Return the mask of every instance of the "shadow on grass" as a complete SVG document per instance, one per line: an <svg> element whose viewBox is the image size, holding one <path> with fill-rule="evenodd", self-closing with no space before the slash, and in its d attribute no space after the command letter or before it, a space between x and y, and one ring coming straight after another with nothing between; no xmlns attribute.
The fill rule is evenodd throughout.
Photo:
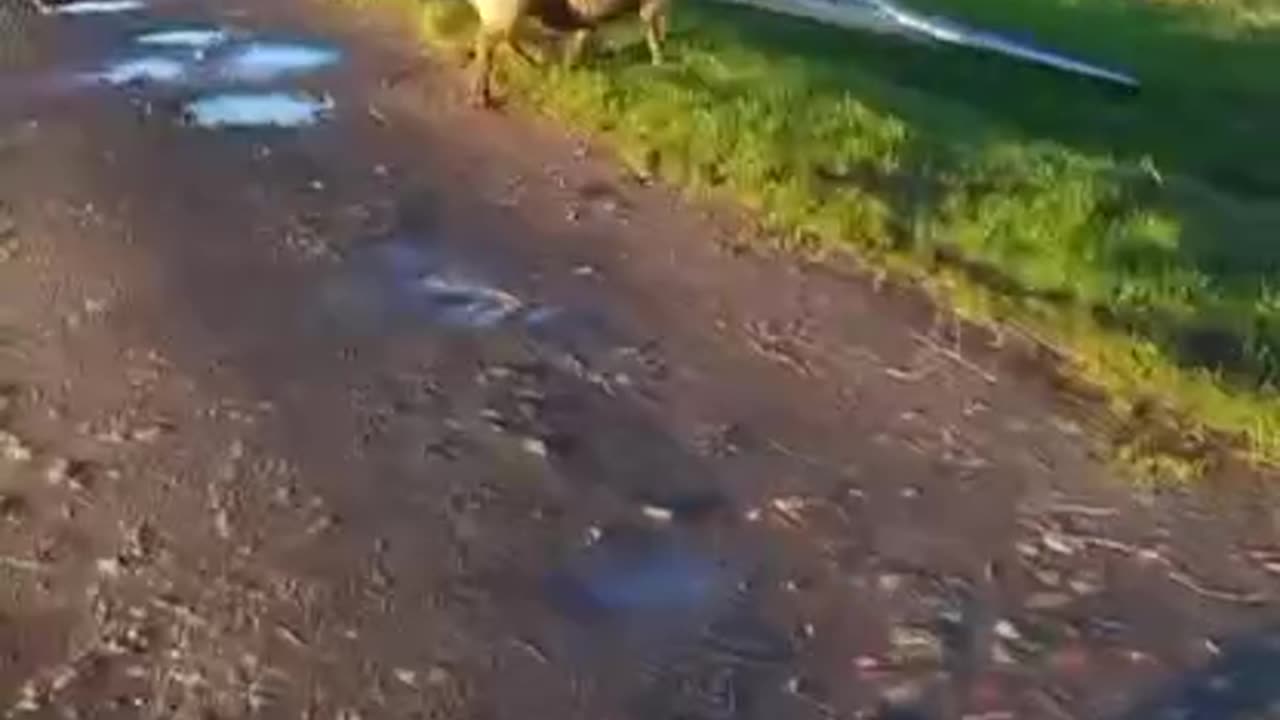
<svg viewBox="0 0 1280 720"><path fill-rule="evenodd" d="M1280 143L1273 142L1275 122L1280 121L1280 91L1270 70L1280 66L1280 31L1238 31L1229 37L1214 36L1213 16L1197 6L1116 1L1011 3L992 0L932 0L937 11L1090 61L1132 72L1144 83L1137 94L986 53L831 29L754 12L699 5L693 12L693 20L715 34L781 57L806 59L810 79L817 88L849 93L922 127L948 131L962 130L942 116L922 111L940 100L1033 138L1049 138L1088 152L1135 158L1149 156L1164 170L1194 176L1235 194L1266 196L1280 191ZM922 106L913 95L929 98Z"/></svg>
<svg viewBox="0 0 1280 720"><path fill-rule="evenodd" d="M748 10L700 4L687 10L684 39L710 48L748 47L815 98L846 96L904 124L909 141L898 148L890 169L833 155L812 167L821 186L850 185L888 201L893 244L953 261L980 283L1006 295L1078 304L1108 328L1121 329L1158 345L1176 364L1216 372L1238 387L1257 389L1280 379L1279 243L1280 221L1280 144L1271 139L1280 121L1280 90L1268 76L1280 63L1280 32L1214 27L1220 18L1196 6L1103 2L998 3L993 0L934 0L935 10L978 26L1027 29L1039 45L1137 74L1145 85L1136 93L975 51L831 29ZM700 87L719 103L758 90L760 76L698 73L676 82ZM1043 172L1035 165L1062 162L1052 151L1037 159L1035 146L1047 142L1098 164ZM979 157L982 148L1018 144L1033 149L1018 160ZM1008 212L1009 198L1029 198L1021 216ZM1055 194L1069 209L1033 208Z"/></svg>

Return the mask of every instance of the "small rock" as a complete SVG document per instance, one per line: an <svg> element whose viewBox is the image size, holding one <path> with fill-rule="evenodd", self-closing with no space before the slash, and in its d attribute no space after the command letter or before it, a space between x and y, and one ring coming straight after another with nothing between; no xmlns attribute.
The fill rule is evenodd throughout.
<svg viewBox="0 0 1280 720"><path fill-rule="evenodd" d="M1011 621L1007 620L1000 620L995 625L993 629L995 634L1001 638L1013 642L1017 642L1023 639L1023 635Z"/></svg>
<svg viewBox="0 0 1280 720"><path fill-rule="evenodd" d="M932 663L939 662L943 659L944 645L940 637L935 633L924 628L903 626L895 626L890 630L889 640L893 648L895 659L901 662L917 662Z"/></svg>
<svg viewBox="0 0 1280 720"><path fill-rule="evenodd" d="M1098 594L1103 588L1101 582L1088 577L1077 577L1069 580L1068 585L1071 590L1081 596L1090 596Z"/></svg>
<svg viewBox="0 0 1280 720"><path fill-rule="evenodd" d="M149 443L153 442L161 436L166 429L159 425L152 425L131 430L129 434L129 439L136 442L145 443Z"/></svg>
<svg viewBox="0 0 1280 720"><path fill-rule="evenodd" d="M672 522L674 515L670 509L652 505L645 505L642 509L642 513L648 518L656 522L667 523Z"/></svg>
<svg viewBox="0 0 1280 720"><path fill-rule="evenodd" d="M0 430L0 455L11 462L29 462L32 458L33 454L30 448L19 438L10 432Z"/></svg>
<svg viewBox="0 0 1280 720"><path fill-rule="evenodd" d="M118 559L114 558L102 558L97 561L96 566L99 574L109 578L114 578L119 577L122 571L122 566Z"/></svg>
<svg viewBox="0 0 1280 720"><path fill-rule="evenodd" d="M396 668L393 673L397 680L407 686L417 688L418 684L418 680L417 673L413 670L402 668Z"/></svg>
<svg viewBox="0 0 1280 720"><path fill-rule="evenodd" d="M325 514L317 518L307 527L306 534L310 536L315 536L326 532L338 526L341 520L338 516L330 513L331 514Z"/></svg>
<svg viewBox="0 0 1280 720"><path fill-rule="evenodd" d="M69 479L72 463L66 458L59 457L53 459L47 468L45 474L46 480L50 485L59 486L65 484Z"/></svg>
<svg viewBox="0 0 1280 720"><path fill-rule="evenodd" d="M546 443L541 439L529 437L531 438L524 438L521 442L521 448L526 452L537 457L545 459L548 457L548 449Z"/></svg>
<svg viewBox="0 0 1280 720"><path fill-rule="evenodd" d="M797 496L789 496L775 498L769 503L777 513L798 524L802 522L801 513L810 505L809 501L805 498Z"/></svg>
<svg viewBox="0 0 1280 720"><path fill-rule="evenodd" d="M68 664L62 666L55 670L50 679L50 688L53 693L58 693L62 692L72 685L79 677L79 670L73 665Z"/></svg>
<svg viewBox="0 0 1280 720"><path fill-rule="evenodd" d="M884 662L876 657L868 655L860 655L853 660L853 664L858 671L863 673L874 672L880 669L884 666Z"/></svg>
<svg viewBox="0 0 1280 720"><path fill-rule="evenodd" d="M891 594L896 592L902 588L905 583L905 579L902 575L887 573L879 576L877 580L877 585L882 592Z"/></svg>
<svg viewBox="0 0 1280 720"><path fill-rule="evenodd" d="M214 520L215 530L220 538L224 540L229 540L233 535L229 513L225 508L219 508L215 514Z"/></svg>
<svg viewBox="0 0 1280 720"><path fill-rule="evenodd" d="M1078 550L1077 545L1058 533L1052 531L1043 533L1042 540L1045 547L1051 551L1064 556L1073 556Z"/></svg>
<svg viewBox="0 0 1280 720"><path fill-rule="evenodd" d="M13 710L18 713L32 713L40 711L44 706L46 702L44 695L34 681L28 681L21 688L18 700L13 707Z"/></svg>
<svg viewBox="0 0 1280 720"><path fill-rule="evenodd" d="M996 664L1007 666L1017 665L1018 661L1008 647L1004 642L997 641L992 643L991 651L992 659Z"/></svg>

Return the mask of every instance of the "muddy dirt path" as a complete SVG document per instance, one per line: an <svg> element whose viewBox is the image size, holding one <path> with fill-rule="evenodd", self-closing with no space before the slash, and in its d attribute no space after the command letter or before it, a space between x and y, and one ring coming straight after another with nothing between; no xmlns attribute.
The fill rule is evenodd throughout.
<svg viewBox="0 0 1280 720"><path fill-rule="evenodd" d="M17 718L637 718L652 719L1265 717L1278 712L1280 519L1265 491L1135 494L1100 465L1082 415L1016 352L942 320L913 294L746 251L753 226L727 209L697 206L621 172L597 149L534 121L468 110L453 65L424 58L385 16L284 0L262 3L75 3L45 17L6 5L4 73L0 78L0 420L0 711Z"/></svg>

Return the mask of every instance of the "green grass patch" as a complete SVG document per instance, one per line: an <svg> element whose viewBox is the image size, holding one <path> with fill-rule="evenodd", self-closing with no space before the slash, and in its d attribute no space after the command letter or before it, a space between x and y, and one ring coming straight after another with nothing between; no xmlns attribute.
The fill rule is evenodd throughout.
<svg viewBox="0 0 1280 720"><path fill-rule="evenodd" d="M913 7L1034 39L1071 55L1134 73L1144 83L1137 95L980 53L843 31L701 0L677 0L667 66L650 67L637 28L626 23L608 32L611 49L572 71L502 62L499 88L525 105L607 139L626 162L700 194L731 195L803 247L854 252L865 261L911 277L969 318L1018 328L1063 352L1071 373L1105 390L1116 413L1130 426L1171 419L1196 435L1207 427L1259 464L1280 462L1280 145L1280 83L1280 6L1271 0L916 0ZM466 47L474 17L462 0L429 0L420 6L423 33L435 45ZM1129 438L1126 449L1149 444Z"/></svg>

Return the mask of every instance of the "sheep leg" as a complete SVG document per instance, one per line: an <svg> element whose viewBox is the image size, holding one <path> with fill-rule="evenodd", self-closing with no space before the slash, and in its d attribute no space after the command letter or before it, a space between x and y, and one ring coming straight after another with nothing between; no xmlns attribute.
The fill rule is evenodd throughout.
<svg viewBox="0 0 1280 720"><path fill-rule="evenodd" d="M663 45L668 29L668 3L664 0L645 3L641 9L641 16L646 28L646 40L650 54L651 61L654 66L661 66L664 62Z"/></svg>
<svg viewBox="0 0 1280 720"><path fill-rule="evenodd" d="M506 43L517 57L528 64L535 67L540 65L541 61L532 55L520 40L516 36L514 32L509 32L506 37Z"/></svg>
<svg viewBox="0 0 1280 720"><path fill-rule="evenodd" d="M493 61L494 51L506 33L502 31L496 31L491 28L481 27L476 37L472 73L472 79L469 99L473 106L488 108L493 106L492 89Z"/></svg>
<svg viewBox="0 0 1280 720"><path fill-rule="evenodd" d="M571 35L569 39L565 56L564 63L567 68L574 68L581 62L591 38L591 30L585 28L574 31Z"/></svg>

